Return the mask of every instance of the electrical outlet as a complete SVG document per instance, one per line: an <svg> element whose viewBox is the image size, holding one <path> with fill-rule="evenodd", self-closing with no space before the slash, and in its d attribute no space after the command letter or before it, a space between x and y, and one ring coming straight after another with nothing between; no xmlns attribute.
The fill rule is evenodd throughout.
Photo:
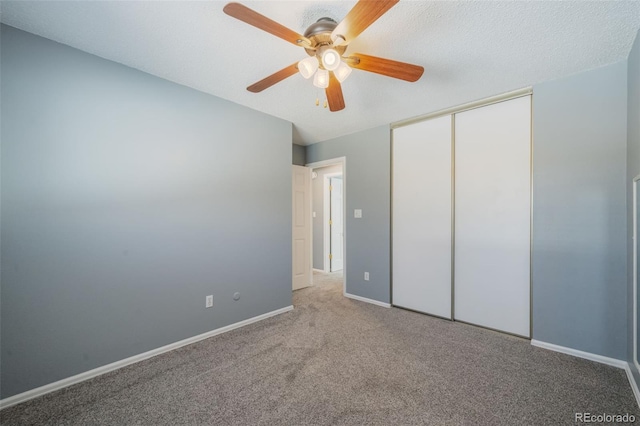
<svg viewBox="0 0 640 426"><path fill-rule="evenodd" d="M207 295L206 298L206 308L210 308L213 307L213 295Z"/></svg>
<svg viewBox="0 0 640 426"><path fill-rule="evenodd" d="M362 210L360 209L355 209L354 212L354 218L362 218Z"/></svg>
<svg viewBox="0 0 640 426"><path fill-rule="evenodd" d="M364 272L364 279L365 281L369 281L369 272Z"/></svg>

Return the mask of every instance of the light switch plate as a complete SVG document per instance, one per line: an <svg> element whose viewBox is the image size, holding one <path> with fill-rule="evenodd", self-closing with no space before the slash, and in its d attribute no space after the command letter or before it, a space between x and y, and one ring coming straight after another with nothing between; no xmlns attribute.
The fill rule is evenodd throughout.
<svg viewBox="0 0 640 426"><path fill-rule="evenodd" d="M360 209L355 209L354 212L354 218L362 218L362 210Z"/></svg>

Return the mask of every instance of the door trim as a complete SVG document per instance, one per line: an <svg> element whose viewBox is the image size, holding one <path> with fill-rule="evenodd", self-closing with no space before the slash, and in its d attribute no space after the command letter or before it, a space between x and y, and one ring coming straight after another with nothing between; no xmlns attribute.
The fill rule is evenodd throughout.
<svg viewBox="0 0 640 426"><path fill-rule="evenodd" d="M328 260L328 257L331 252L331 244L330 235L331 229L326 219L331 217L331 205L330 201L331 195L329 191L330 181L332 177L342 176L342 172L336 172L332 173L328 173L324 175L323 186L323 218L325 219L323 225L323 264L324 272L328 273L331 272L331 264ZM343 217L344 215L344 205L343 207Z"/></svg>
<svg viewBox="0 0 640 426"><path fill-rule="evenodd" d="M342 169L343 187L343 234L344 232L343 241L343 295L347 296L347 270L348 266L347 261L347 250L346 252L348 234L347 225L347 165L346 156L304 164L305 166L313 169L323 167L335 165L341 165ZM313 238L312 240L312 246L313 244Z"/></svg>
<svg viewBox="0 0 640 426"><path fill-rule="evenodd" d="M632 198L633 208L633 215L632 219L633 223L633 234L632 238L633 250L632 249L633 257L632 261L633 265L633 323L633 363L636 369L640 372L640 364L638 360L638 337L638 305L637 301L638 295L638 264L637 260L638 252L638 222L637 217L638 213L637 205L638 201L637 196L637 192L640 180L640 175L637 175L633 180Z"/></svg>

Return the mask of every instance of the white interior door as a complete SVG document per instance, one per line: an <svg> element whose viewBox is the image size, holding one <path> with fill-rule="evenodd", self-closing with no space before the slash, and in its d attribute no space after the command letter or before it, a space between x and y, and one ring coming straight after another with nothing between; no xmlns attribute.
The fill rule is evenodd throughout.
<svg viewBox="0 0 640 426"><path fill-rule="evenodd" d="M343 238L344 234L343 223L343 182L342 177L332 177L330 180L330 237L330 272L338 271L343 269Z"/></svg>
<svg viewBox="0 0 640 426"><path fill-rule="evenodd" d="M311 169L306 167L293 165L292 174L292 221L293 225L292 234L292 245L293 259L292 263L293 285L293 290L310 286L312 282L311 245L312 244L311 209Z"/></svg>
<svg viewBox="0 0 640 426"><path fill-rule="evenodd" d="M393 130L393 224L393 305L451 319L451 295L452 213L451 116L444 116Z"/></svg>
<svg viewBox="0 0 640 426"><path fill-rule="evenodd" d="M455 114L455 319L528 337L530 333L530 171L531 124L530 96L527 96Z"/></svg>

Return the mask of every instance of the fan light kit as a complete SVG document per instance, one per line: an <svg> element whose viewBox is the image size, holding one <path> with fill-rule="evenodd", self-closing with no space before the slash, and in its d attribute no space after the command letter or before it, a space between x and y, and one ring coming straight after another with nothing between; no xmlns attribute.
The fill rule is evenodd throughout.
<svg viewBox="0 0 640 426"><path fill-rule="evenodd" d="M323 105L333 111L341 111L345 106L341 85L349 76L354 68L412 82L418 81L425 69L417 65L356 53L349 56L344 56L349 43L396 4L400 0L359 0L340 23L330 18L324 17L308 27L302 35L238 3L228 3L223 9L226 14L296 45L304 48L309 57L284 68L248 87L248 91L258 93L299 72L306 79L313 77L313 85L325 91L327 99ZM318 99L315 105L319 105Z"/></svg>

